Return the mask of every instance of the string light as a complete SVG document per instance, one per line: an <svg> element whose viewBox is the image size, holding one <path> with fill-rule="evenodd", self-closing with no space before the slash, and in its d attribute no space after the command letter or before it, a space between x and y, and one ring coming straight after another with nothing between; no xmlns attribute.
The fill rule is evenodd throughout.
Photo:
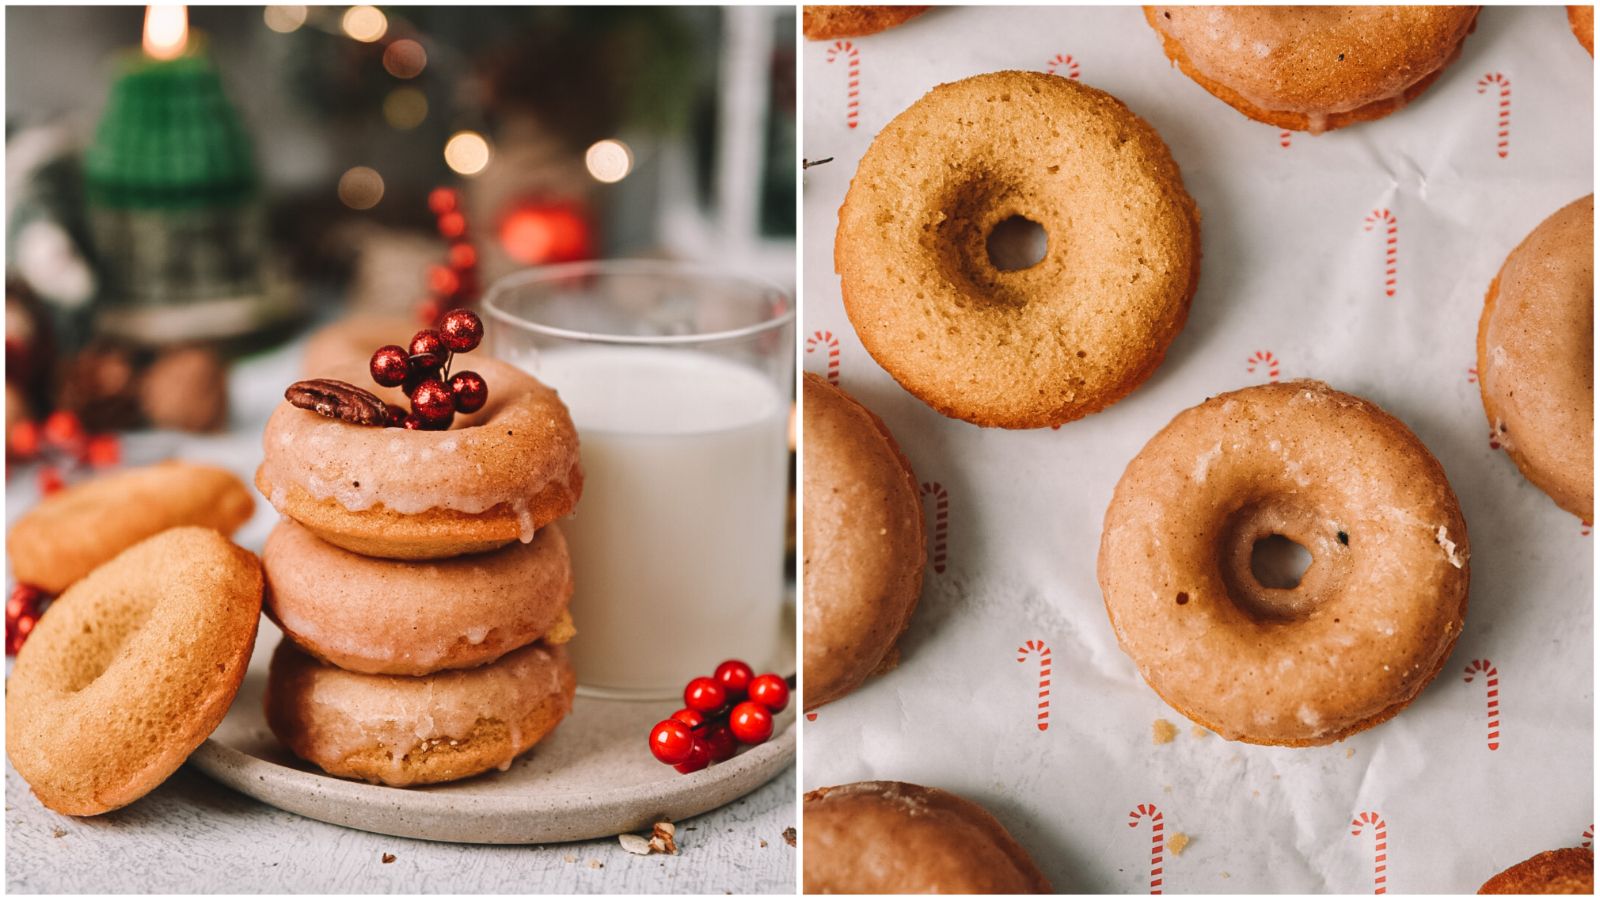
<svg viewBox="0 0 1600 901"><path fill-rule="evenodd" d="M370 209L380 202L384 193L384 183L380 174L373 169L363 166L356 166L346 171L339 179L337 191L340 200L348 207L358 210Z"/></svg>
<svg viewBox="0 0 1600 901"><path fill-rule="evenodd" d="M391 75L400 79L411 79L421 74L427 63L427 54L422 45L415 40L407 39L399 39L386 46L382 59L385 70Z"/></svg>
<svg viewBox="0 0 1600 901"><path fill-rule="evenodd" d="M147 7L143 31L143 46L146 53L154 59L171 60L182 54L187 43L188 28L186 7L182 5L156 4Z"/></svg>
<svg viewBox="0 0 1600 901"><path fill-rule="evenodd" d="M263 20L268 28L279 33L292 33L304 25L307 19L307 7L298 5L287 5L285 6L268 6L263 9Z"/></svg>
<svg viewBox="0 0 1600 901"><path fill-rule="evenodd" d="M596 142L587 149L585 156L585 164L590 174L598 181L609 184L619 182L629 174L633 165L633 155L627 145L618 140L607 139Z"/></svg>
<svg viewBox="0 0 1600 901"><path fill-rule="evenodd" d="M392 127L399 130L409 130L417 127L426 119L429 109L426 97L421 90L411 87L401 87L390 92L386 97L383 104L383 114L386 122Z"/></svg>
<svg viewBox="0 0 1600 901"><path fill-rule="evenodd" d="M476 175L487 166L490 158L490 148L486 139L475 131L465 130L452 135L447 142L444 149L444 157L447 164L452 171L462 175Z"/></svg>
<svg viewBox="0 0 1600 901"><path fill-rule="evenodd" d="M353 39L365 43L375 42L382 38L387 31L388 24L385 15L374 6L351 6L343 15L341 25L346 34Z"/></svg>

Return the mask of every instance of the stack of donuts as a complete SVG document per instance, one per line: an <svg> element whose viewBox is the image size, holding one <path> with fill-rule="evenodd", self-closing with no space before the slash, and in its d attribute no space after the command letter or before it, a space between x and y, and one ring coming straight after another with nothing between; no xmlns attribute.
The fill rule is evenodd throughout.
<svg viewBox="0 0 1600 901"><path fill-rule="evenodd" d="M566 408L551 389L512 366L487 359L474 364L491 388L488 403L440 432L366 426L283 403L268 420L257 486L284 518L266 541L262 557L267 585L266 613L286 634L272 660L266 699L268 724L288 749L331 774L395 786L445 782L508 766L553 730L571 709L576 682L563 646L575 633L568 611L573 585L566 543L554 520L572 511L583 487L576 433ZM355 383L367 381L358 363L326 373Z"/></svg>

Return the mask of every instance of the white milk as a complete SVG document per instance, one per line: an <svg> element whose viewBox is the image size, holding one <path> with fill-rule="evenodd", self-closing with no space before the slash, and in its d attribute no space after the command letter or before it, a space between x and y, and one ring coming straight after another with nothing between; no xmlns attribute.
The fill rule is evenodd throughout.
<svg viewBox="0 0 1600 901"><path fill-rule="evenodd" d="M787 402L761 373L725 359L697 352L625 347L558 349L515 361L558 390L578 429L586 484L574 518L562 524L573 556L575 592L571 608L578 634L569 647L581 686L595 693L672 696L693 676L707 674L723 659L738 657L760 670L774 661L780 634L787 475Z"/></svg>

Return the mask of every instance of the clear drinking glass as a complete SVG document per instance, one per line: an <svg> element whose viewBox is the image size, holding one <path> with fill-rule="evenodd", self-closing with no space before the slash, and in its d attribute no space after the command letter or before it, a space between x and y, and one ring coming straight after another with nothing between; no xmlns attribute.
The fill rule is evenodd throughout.
<svg viewBox="0 0 1600 901"><path fill-rule="evenodd" d="M649 261L598 261L532 269L506 277L491 288L484 301L489 347L496 356L533 374L560 393L578 429L586 484L574 517L561 523L573 557L575 591L571 608L578 634L569 647L583 694L617 697L674 697L687 680L734 656L761 670L778 661L782 622L788 467L788 421L794 394L794 309L790 297L774 286L695 265Z"/></svg>

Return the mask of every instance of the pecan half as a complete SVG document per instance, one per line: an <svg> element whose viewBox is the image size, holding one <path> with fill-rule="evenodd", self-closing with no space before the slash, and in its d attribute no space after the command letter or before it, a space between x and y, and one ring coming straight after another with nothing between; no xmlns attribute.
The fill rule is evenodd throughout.
<svg viewBox="0 0 1600 901"><path fill-rule="evenodd" d="M285 399L295 407L310 410L324 416L363 426L385 426L388 422L388 411L384 402L371 392L345 382L329 379L312 379L295 382L285 390Z"/></svg>

